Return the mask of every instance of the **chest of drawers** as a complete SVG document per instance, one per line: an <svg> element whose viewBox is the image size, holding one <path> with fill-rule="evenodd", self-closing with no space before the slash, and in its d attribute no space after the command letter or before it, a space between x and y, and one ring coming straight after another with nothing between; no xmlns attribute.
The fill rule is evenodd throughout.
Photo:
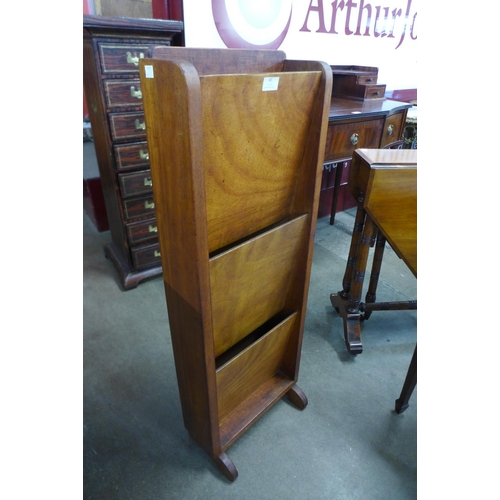
<svg viewBox="0 0 500 500"><path fill-rule="evenodd" d="M142 279L161 274L161 262L158 243L143 107L141 86L139 76L139 59L150 57L153 46L161 45L182 45L183 22L175 21L106 17L83 15L83 34L84 84L102 187L112 241L104 247L106 256L112 261L117 270L121 284L126 290L137 286Z"/></svg>
<svg viewBox="0 0 500 500"><path fill-rule="evenodd" d="M389 100L369 100L361 101L353 99L343 99L334 97L331 101L328 130L326 143L318 217L330 215L330 224L334 224L335 212L356 206L356 201L349 192L347 188L352 157L355 150L361 148L376 149L380 148L401 149L403 145L403 134L407 111L413 105Z"/></svg>

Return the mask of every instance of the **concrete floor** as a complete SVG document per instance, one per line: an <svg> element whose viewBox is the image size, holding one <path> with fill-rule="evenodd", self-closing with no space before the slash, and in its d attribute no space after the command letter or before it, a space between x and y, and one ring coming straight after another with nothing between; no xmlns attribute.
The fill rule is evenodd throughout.
<svg viewBox="0 0 500 500"><path fill-rule="evenodd" d="M326 217L318 221L299 379L298 384L308 397L309 405L301 412L284 400L279 402L227 450L239 472L239 477L232 484L220 473L214 463L189 437L183 426L172 352L162 278L154 278L127 292L121 290L112 264L103 256L103 245L110 241L109 232L98 233L87 216L83 215L84 247L83 251L84 443L84 498L104 500L216 499L259 500L341 500L404 500L417 498L417 389L413 394L406 412L398 416L394 411L394 401L399 396L417 338L417 311L375 312L362 326L363 353L357 356L349 355L344 344L342 321L330 304L329 294L340 290L354 218L354 209L338 214L335 226L330 226ZM380 301L416 299L416 279L388 246L385 254L377 296Z"/></svg>

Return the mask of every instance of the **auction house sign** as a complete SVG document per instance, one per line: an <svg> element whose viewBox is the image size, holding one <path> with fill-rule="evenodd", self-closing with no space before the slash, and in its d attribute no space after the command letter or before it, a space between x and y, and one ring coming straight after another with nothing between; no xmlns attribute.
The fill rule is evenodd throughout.
<svg viewBox="0 0 500 500"><path fill-rule="evenodd" d="M375 66L379 68L379 82L387 84L387 89L416 88L416 46L418 22L416 0L204 0L183 0L186 47L217 47L259 49L279 49L285 52L288 59L320 60L332 64Z"/></svg>

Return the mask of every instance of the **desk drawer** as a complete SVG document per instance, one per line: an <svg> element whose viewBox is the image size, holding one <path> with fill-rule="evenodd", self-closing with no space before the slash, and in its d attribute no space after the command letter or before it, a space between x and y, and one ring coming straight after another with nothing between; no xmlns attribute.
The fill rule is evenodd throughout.
<svg viewBox="0 0 500 500"><path fill-rule="evenodd" d="M106 104L109 108L118 107L126 107L133 106L142 107L142 93L139 79L133 79L129 80L108 80L104 81L104 92Z"/></svg>
<svg viewBox="0 0 500 500"><path fill-rule="evenodd" d="M398 113L387 117L384 128L381 144L381 148L383 148L389 144L395 142L402 140L403 128L403 121L404 113Z"/></svg>
<svg viewBox="0 0 500 500"><path fill-rule="evenodd" d="M357 78L356 83L362 85L372 85L377 83L378 75L372 74L374 75L358 75Z"/></svg>
<svg viewBox="0 0 500 500"><path fill-rule="evenodd" d="M123 201L125 220L131 220L139 218L151 217L155 217L155 207L154 200L152 195L148 196L145 196L138 198Z"/></svg>
<svg viewBox="0 0 500 500"><path fill-rule="evenodd" d="M149 169L149 154L147 146L147 142L133 143L135 144L114 146L116 165L116 169L119 171L123 171L147 167Z"/></svg>
<svg viewBox="0 0 500 500"><path fill-rule="evenodd" d="M126 224L128 238L131 245L136 245L143 242L151 240L157 240L158 230L156 219L147 219L149 220Z"/></svg>
<svg viewBox="0 0 500 500"><path fill-rule="evenodd" d="M109 114L111 134L114 141L125 141L146 139L146 126L143 112L135 112L133 113L111 113Z"/></svg>
<svg viewBox="0 0 500 500"><path fill-rule="evenodd" d="M108 74L139 73L139 59L146 58L150 57L150 45L134 44L111 44L102 43L98 45L102 72Z"/></svg>
<svg viewBox="0 0 500 500"><path fill-rule="evenodd" d="M379 145L384 122L383 118L367 121L366 120L339 124L329 124L327 135L325 157L325 161L347 158L351 158L355 149L362 148L379 148Z"/></svg>
<svg viewBox="0 0 500 500"><path fill-rule="evenodd" d="M142 269L150 267L157 266L161 264L161 256L158 242L154 244L146 245L131 249L131 253L134 264L137 269Z"/></svg>
<svg viewBox="0 0 500 500"><path fill-rule="evenodd" d="M136 173L118 174L120 190L123 198L128 198L139 195L144 194L152 193L152 182L150 170L144 170Z"/></svg>
<svg viewBox="0 0 500 500"><path fill-rule="evenodd" d="M381 99L385 97L385 93L386 85L366 85L364 91L364 98L365 100L376 99Z"/></svg>

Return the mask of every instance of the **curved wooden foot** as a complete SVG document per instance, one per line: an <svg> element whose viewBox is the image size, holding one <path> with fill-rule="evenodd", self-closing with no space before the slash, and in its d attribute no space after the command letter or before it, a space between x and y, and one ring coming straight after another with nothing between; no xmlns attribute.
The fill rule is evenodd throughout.
<svg viewBox="0 0 500 500"><path fill-rule="evenodd" d="M334 293L330 294L330 300L332 305L336 311L338 313L342 315L342 317L345 310L345 304L344 306L345 299L342 298L340 294L341 292L337 293Z"/></svg>
<svg viewBox="0 0 500 500"><path fill-rule="evenodd" d="M238 477L238 472L231 459L227 455L226 453L222 453L222 454L214 459L220 471L232 482Z"/></svg>
<svg viewBox="0 0 500 500"><path fill-rule="evenodd" d="M333 293L329 296L333 307L338 311L343 320L344 330L344 338L349 354L362 354L363 348L360 337L361 337L361 326L360 328L361 317L361 313L348 313L346 309L349 300L343 298L340 293L337 294Z"/></svg>
<svg viewBox="0 0 500 500"><path fill-rule="evenodd" d="M295 385L288 390L287 395L291 403L299 409L302 410L308 405L308 400L305 394L299 386Z"/></svg>
<svg viewBox="0 0 500 500"><path fill-rule="evenodd" d="M344 324L344 338L349 354L362 354L363 348L360 337L360 320L361 322L360 314L351 314L347 313L345 318L343 318Z"/></svg>

